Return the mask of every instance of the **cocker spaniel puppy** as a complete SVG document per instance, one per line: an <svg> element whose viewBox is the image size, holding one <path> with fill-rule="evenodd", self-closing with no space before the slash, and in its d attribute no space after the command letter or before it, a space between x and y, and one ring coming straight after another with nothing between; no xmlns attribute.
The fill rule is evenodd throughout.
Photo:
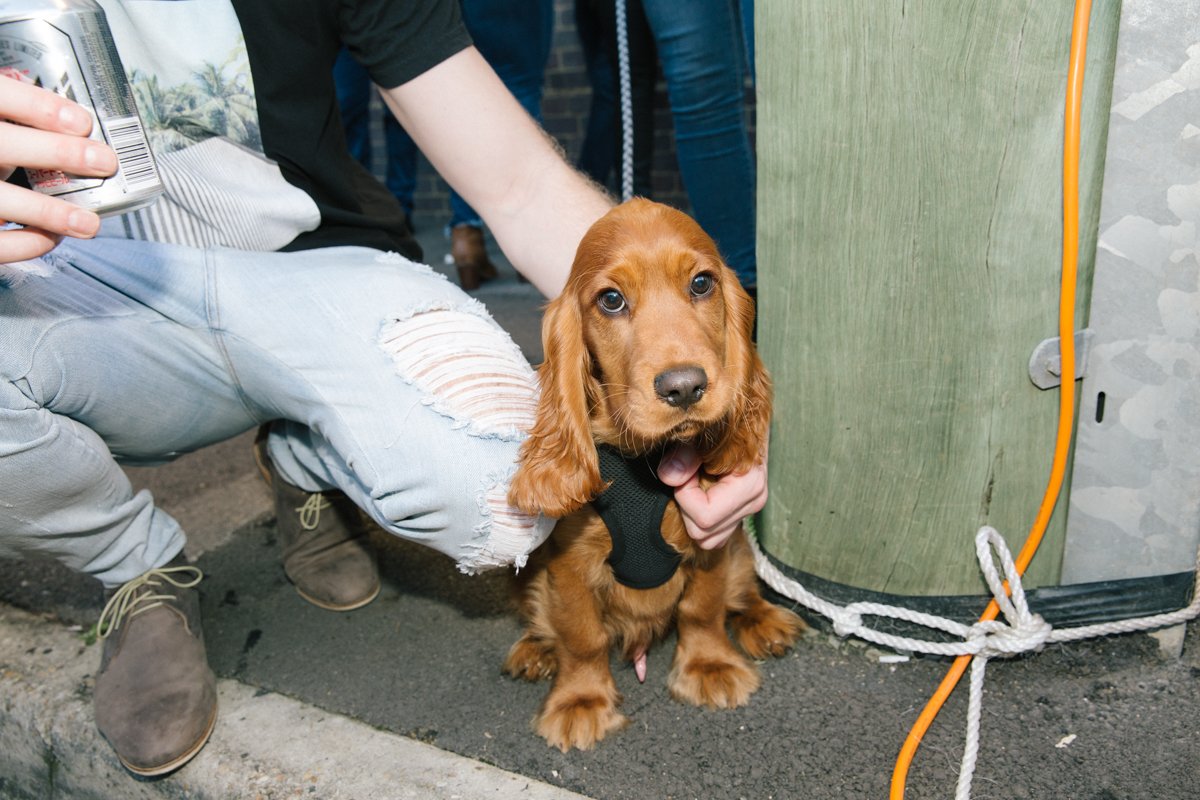
<svg viewBox="0 0 1200 800"><path fill-rule="evenodd" d="M721 548L702 550L687 534L669 488L658 482L655 471L665 447L686 442L702 453L704 480L749 468L763 456L771 408L771 383L751 340L754 305L709 238L690 217L666 206L637 198L617 207L593 225L580 244L566 288L547 308L543 324L544 361L539 370L541 392L535 423L523 448L508 499L517 508L562 519L519 577L519 608L527 628L506 657L506 672L530 680L553 678L552 687L533 723L537 732L555 747L587 749L629 720L617 710L621 699L609 667L609 653L615 646L644 679L646 651L675 625L678 637L668 684L674 698L701 706L725 708L743 705L760 684L758 670L750 660L782 655L805 627L797 615L764 600L758 589L751 553L741 529ZM727 623L741 651L730 642Z"/></svg>

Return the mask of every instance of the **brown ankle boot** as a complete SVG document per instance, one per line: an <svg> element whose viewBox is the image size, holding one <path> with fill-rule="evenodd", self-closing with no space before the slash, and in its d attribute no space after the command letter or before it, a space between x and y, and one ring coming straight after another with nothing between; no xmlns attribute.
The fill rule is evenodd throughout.
<svg viewBox="0 0 1200 800"><path fill-rule="evenodd" d="M162 568L154 569L112 591L97 626L103 645L101 666L93 687L96 724L125 767L139 776L157 776L171 772L190 760L206 744L215 724L217 712L215 677L207 663L200 621L198 592L194 588L203 577L201 571L187 564L182 555Z"/></svg>
<svg viewBox="0 0 1200 800"><path fill-rule="evenodd" d="M484 282L498 277L498 270L487 255L482 228L473 225L461 224L451 228L451 255L457 268L460 285L463 289L468 291L476 289Z"/></svg>
<svg viewBox="0 0 1200 800"><path fill-rule="evenodd" d="M369 542L370 524L359 509L344 493L334 490L316 493L307 492L289 484L278 475L267 452L264 425L254 446L255 457L261 472L273 490L277 520L277 536L281 546L284 571L302 598L320 607L337 611L348 611L367 605L378 595L381 586L375 556Z"/></svg>

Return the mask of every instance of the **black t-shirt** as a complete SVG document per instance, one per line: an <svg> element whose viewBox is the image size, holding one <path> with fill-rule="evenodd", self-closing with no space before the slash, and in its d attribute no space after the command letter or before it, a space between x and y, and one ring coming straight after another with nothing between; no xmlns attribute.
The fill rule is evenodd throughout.
<svg viewBox="0 0 1200 800"><path fill-rule="evenodd" d="M331 70L343 43L382 87L394 87L411 79L471 44L455 0L102 0L168 191L150 208L105 221L103 234L207 246L289 250L351 244L398 251L411 258L420 258L420 249L405 229L403 210L389 192L348 154Z"/></svg>

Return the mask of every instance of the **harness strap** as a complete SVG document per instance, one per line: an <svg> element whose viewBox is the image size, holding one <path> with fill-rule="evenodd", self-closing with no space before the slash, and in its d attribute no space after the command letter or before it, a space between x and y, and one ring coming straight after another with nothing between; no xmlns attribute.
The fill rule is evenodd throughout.
<svg viewBox="0 0 1200 800"><path fill-rule="evenodd" d="M660 532L666 506L673 496L673 489L658 480L654 466L658 460L658 453L627 459L611 446L601 445L598 450L601 477L611 485L591 503L607 527L612 543L612 549L607 560L617 581L630 588L649 589L663 584L673 576L681 560L681 555L665 542Z"/></svg>

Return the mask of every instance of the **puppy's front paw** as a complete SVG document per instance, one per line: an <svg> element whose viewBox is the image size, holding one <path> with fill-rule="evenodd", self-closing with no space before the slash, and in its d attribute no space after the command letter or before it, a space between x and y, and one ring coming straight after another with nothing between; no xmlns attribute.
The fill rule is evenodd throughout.
<svg viewBox="0 0 1200 800"><path fill-rule="evenodd" d="M533 681L543 680L553 677L557 671L557 659L553 649L547 642L525 634L510 649L503 667L504 671L513 677Z"/></svg>
<svg viewBox="0 0 1200 800"><path fill-rule="evenodd" d="M630 720L615 709L620 695L611 696L598 692L590 693L552 693L547 699L542 711L534 721L536 731L551 745L565 752L573 747L582 750L590 749L608 734L626 726Z"/></svg>
<svg viewBox="0 0 1200 800"><path fill-rule="evenodd" d="M807 626L799 616L787 609L762 601L751 608L734 616L731 621L735 639L743 651L753 659L763 659L769 656L778 657L783 655L796 641Z"/></svg>
<svg viewBox="0 0 1200 800"><path fill-rule="evenodd" d="M745 704L761 682L757 669L743 658L734 654L727 658L710 658L700 657L680 662L673 668L668 682L671 694L677 700L711 708L733 708Z"/></svg>

